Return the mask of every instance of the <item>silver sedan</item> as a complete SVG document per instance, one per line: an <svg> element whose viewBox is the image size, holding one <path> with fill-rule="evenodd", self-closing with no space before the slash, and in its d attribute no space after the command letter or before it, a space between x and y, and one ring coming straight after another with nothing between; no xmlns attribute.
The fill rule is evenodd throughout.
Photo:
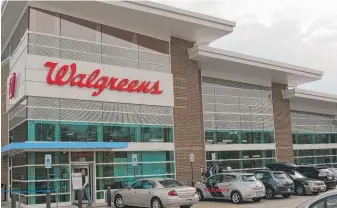
<svg viewBox="0 0 337 208"><path fill-rule="evenodd" d="M315 197L310 199L297 207L298 208L336 208L337 206L337 190L332 190L321 194Z"/></svg>
<svg viewBox="0 0 337 208"><path fill-rule="evenodd" d="M113 198L115 207L122 208L128 206L146 207L157 208L163 208L169 206L179 206L182 208L189 208L193 205L199 202L199 199L195 188L187 186L185 186L176 180L172 179L160 179L156 178L154 179L147 179L139 180L134 183L129 187L125 189L121 189L114 192L112 196Z"/></svg>

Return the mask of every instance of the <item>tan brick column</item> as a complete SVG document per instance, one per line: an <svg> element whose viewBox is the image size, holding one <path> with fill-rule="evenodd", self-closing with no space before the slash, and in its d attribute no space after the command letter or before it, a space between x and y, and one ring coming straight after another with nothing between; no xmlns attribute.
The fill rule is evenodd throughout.
<svg viewBox="0 0 337 208"><path fill-rule="evenodd" d="M289 101L283 98L282 94L282 90L285 90L287 86L283 84L272 83L272 92L273 108L274 116L275 136L276 152L277 162L289 162L294 163L293 147L292 132L291 126L290 107Z"/></svg>
<svg viewBox="0 0 337 208"><path fill-rule="evenodd" d="M171 51L171 63L174 85L174 137L175 151L176 173L176 178L190 185L192 177L191 166L189 157L190 153L193 153L195 157L195 161L193 165L193 171L194 181L200 181L200 168L205 166L205 148L203 122L202 102L201 85L201 73L198 69L197 61L189 60L188 52L188 48L192 48L194 44L191 42L176 38L171 37L170 47Z"/></svg>

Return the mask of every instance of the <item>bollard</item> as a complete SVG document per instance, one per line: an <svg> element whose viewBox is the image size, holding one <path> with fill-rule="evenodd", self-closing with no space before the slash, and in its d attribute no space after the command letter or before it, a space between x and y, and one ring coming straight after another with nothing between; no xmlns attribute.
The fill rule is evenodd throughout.
<svg viewBox="0 0 337 208"><path fill-rule="evenodd" d="M78 202L78 208L82 208L83 204L82 200L83 202L83 196L84 194L82 189L80 190L77 191L78 196L77 194Z"/></svg>
<svg viewBox="0 0 337 208"><path fill-rule="evenodd" d="M111 207L111 189L109 185L107 188L107 206L110 207Z"/></svg>
<svg viewBox="0 0 337 208"><path fill-rule="evenodd" d="M16 202L17 194L16 193L12 193L12 198L11 196L12 199L11 204L11 208L16 208Z"/></svg>
<svg viewBox="0 0 337 208"><path fill-rule="evenodd" d="M46 208L51 208L51 197L50 192L51 191L47 190L46 195Z"/></svg>

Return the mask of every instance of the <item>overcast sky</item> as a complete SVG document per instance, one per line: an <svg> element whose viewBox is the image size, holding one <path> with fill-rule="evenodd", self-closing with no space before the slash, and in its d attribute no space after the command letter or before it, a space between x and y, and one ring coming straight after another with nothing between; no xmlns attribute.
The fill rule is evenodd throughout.
<svg viewBox="0 0 337 208"><path fill-rule="evenodd" d="M324 71L324 76L322 80L300 86L300 88L330 93L337 94L337 0L272 0L239 0L205 1L195 0L193 1L155 1L157 2L184 9L218 17L236 22L237 26L234 28L234 32L212 43L211 46L284 62L307 67L313 68Z"/></svg>

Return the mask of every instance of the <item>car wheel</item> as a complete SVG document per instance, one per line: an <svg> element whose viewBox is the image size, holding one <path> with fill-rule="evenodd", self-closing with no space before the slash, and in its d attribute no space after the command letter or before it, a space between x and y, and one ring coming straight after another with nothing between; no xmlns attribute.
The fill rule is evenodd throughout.
<svg viewBox="0 0 337 208"><path fill-rule="evenodd" d="M305 190L303 185L300 185L296 187L296 194L299 195L304 195L305 194Z"/></svg>
<svg viewBox="0 0 337 208"><path fill-rule="evenodd" d="M257 202L261 201L261 198L253 198L252 200L255 202Z"/></svg>
<svg viewBox="0 0 337 208"><path fill-rule="evenodd" d="M202 191L199 189L198 188L196 192L199 198L199 202L200 201L204 200L204 197Z"/></svg>
<svg viewBox="0 0 337 208"><path fill-rule="evenodd" d="M163 206L159 198L153 198L151 201L151 208L163 208Z"/></svg>
<svg viewBox="0 0 337 208"><path fill-rule="evenodd" d="M265 197L267 199L273 199L275 197L275 193L273 189L268 187L266 188Z"/></svg>
<svg viewBox="0 0 337 208"><path fill-rule="evenodd" d="M289 198L290 196L290 194L282 194L283 198Z"/></svg>
<svg viewBox="0 0 337 208"><path fill-rule="evenodd" d="M121 195L117 195L114 200L114 204L116 208L124 208L125 206L124 201Z"/></svg>
<svg viewBox="0 0 337 208"><path fill-rule="evenodd" d="M243 202L243 201L242 197L240 193L236 191L234 191L231 195L231 199L234 204L239 204Z"/></svg>

